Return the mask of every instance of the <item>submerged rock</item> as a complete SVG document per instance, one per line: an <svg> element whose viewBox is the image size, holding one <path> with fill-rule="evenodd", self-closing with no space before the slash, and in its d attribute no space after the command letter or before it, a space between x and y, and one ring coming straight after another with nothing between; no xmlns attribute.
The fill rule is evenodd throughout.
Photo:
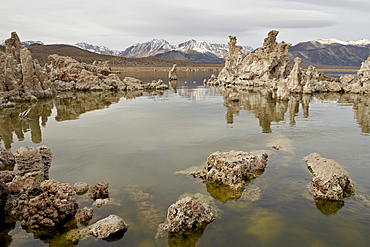
<svg viewBox="0 0 370 247"><path fill-rule="evenodd" d="M74 217L77 222L85 223L89 222L92 218L93 217L93 213L94 209L92 208L84 207L84 208L77 210L77 211Z"/></svg>
<svg viewBox="0 0 370 247"><path fill-rule="evenodd" d="M89 233L101 239L105 239L111 237L113 236L111 235L122 233L123 237L123 233L127 231L128 227L128 226L121 217L112 214L105 218L91 225Z"/></svg>
<svg viewBox="0 0 370 247"><path fill-rule="evenodd" d="M89 190L89 187L87 183L83 182L76 182L73 187L74 191L78 194L83 194Z"/></svg>
<svg viewBox="0 0 370 247"><path fill-rule="evenodd" d="M137 217L141 226L147 229L153 230L157 228L160 223L162 222L164 217L165 217L165 213L155 207L155 202L153 196L145 191L143 186L137 185L138 186L127 187L125 188L131 201L135 203L135 206Z"/></svg>
<svg viewBox="0 0 370 247"><path fill-rule="evenodd" d="M355 194L354 186L352 181L349 177L349 175L343 168L340 164L331 159L323 158L317 153L312 153L304 158L307 164L308 169L309 169L313 176L310 188L315 198L322 199L335 200L339 201L347 197L351 196Z"/></svg>
<svg viewBox="0 0 370 247"><path fill-rule="evenodd" d="M264 171L267 163L267 159L268 155L265 153L258 154L231 150L233 151L227 152L216 152L210 155L207 160L207 163L202 170L190 173L195 177L203 178L203 181L211 181L217 184L221 184L226 185L235 190L241 189L245 186L246 180L255 178Z"/></svg>

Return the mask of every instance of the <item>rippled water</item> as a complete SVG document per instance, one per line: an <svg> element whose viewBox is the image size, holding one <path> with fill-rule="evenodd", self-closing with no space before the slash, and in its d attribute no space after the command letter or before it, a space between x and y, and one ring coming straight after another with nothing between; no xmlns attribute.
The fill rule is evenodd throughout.
<svg viewBox="0 0 370 247"><path fill-rule="evenodd" d="M220 90L203 86L203 79L209 77L211 73L188 72L169 91L150 93L124 93L104 92L64 94L55 99L0 110L0 129L1 145L15 152L21 146L48 145L54 154L50 175L52 179L73 184L82 181L92 184L103 181L108 181L111 203L95 209L91 224L110 214L118 214L130 225L122 239L110 242L83 235L84 226L78 225L81 234L72 241L67 241L75 230L63 234L59 233L42 240L21 229L18 222L14 229L0 234L0 238L12 246L176 246L176 238L154 240L158 224L164 222L168 207L185 194L202 193L218 210L218 217L200 233L195 233L187 239L180 239L182 246L244 246L367 246L370 242L370 209L363 201L348 197L342 204L323 201L314 201L307 188L312 177L302 158L313 152L317 152L340 163L349 173L359 194L370 200L370 151L370 96L356 95L324 94L309 96L294 95L287 101L277 101L272 93L266 89L239 91L240 101L235 103L229 97L232 90ZM264 150L269 153L269 159L265 172L256 179L249 182L243 194L235 195L223 188L215 188L180 172L194 166L201 166L212 152L231 150L251 151ZM81 206L89 206L93 201L86 196L76 196ZM142 76L166 79L164 75L155 74ZM274 150L271 146L277 144L281 146L281 150Z"/></svg>

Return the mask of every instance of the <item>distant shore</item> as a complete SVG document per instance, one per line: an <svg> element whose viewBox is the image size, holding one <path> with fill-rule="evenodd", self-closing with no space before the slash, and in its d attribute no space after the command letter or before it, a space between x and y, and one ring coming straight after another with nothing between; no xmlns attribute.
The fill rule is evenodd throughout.
<svg viewBox="0 0 370 247"><path fill-rule="evenodd" d="M134 67L116 66L110 66L111 70L114 72L129 72L150 71L154 72L161 71L168 71L173 67ZM219 65L215 64L216 65L208 65L196 67L177 67L178 72L179 71L220 71L224 66L223 64Z"/></svg>

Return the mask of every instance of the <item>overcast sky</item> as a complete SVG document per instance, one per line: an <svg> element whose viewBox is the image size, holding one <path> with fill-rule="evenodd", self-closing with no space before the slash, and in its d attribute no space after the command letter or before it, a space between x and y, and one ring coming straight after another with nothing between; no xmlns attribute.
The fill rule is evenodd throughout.
<svg viewBox="0 0 370 247"><path fill-rule="evenodd" d="M237 36L239 45L249 45L255 48L261 46L268 31L274 29L280 31L278 38L279 42L283 41L295 44L299 42L323 38L335 38L345 41L363 39L370 39L370 0L231 0L184 0L180 1L172 0L108 0L102 1L88 0L65 0L61 1L45 0L0 0L1 11L0 32L0 40L10 37L11 32L16 31L22 40L39 40L49 44L57 43L74 44L81 41L96 45L103 45L115 50L123 50L133 44L146 42L156 38L162 38L174 45L192 39L217 43L227 43L229 35Z"/></svg>

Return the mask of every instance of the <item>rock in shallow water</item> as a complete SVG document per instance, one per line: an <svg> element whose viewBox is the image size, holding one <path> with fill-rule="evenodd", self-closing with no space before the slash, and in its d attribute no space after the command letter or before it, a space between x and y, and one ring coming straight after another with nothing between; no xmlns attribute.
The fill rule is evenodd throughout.
<svg viewBox="0 0 370 247"><path fill-rule="evenodd" d="M73 187L74 191L78 194L82 194L88 191L89 187L87 183L83 182L76 182Z"/></svg>
<svg viewBox="0 0 370 247"><path fill-rule="evenodd" d="M101 239L103 239L113 236L111 235L123 231L123 232L127 231L128 227L128 226L121 217L112 214L105 218L97 222L91 226L89 233Z"/></svg>
<svg viewBox="0 0 370 247"><path fill-rule="evenodd" d="M105 182L100 182L102 183L97 183L91 186L87 195L93 199L103 199L108 197L109 195L108 189L109 185L109 183Z"/></svg>
<svg viewBox="0 0 370 247"><path fill-rule="evenodd" d="M323 158L317 153L312 153L304 158L311 173L312 173L313 177L310 187L314 197L322 199L337 200L342 200L346 197L351 196L355 194L354 186L352 181L349 177L349 175L340 164L331 159Z"/></svg>
<svg viewBox="0 0 370 247"><path fill-rule="evenodd" d="M199 171L192 172L191 174L195 177L201 178L205 181L210 181L226 185L235 190L242 189L245 185L247 179L251 179L256 177L263 172L265 168L267 163L267 159L268 155L266 153L258 154L233 150L229 152L216 152L210 155L207 160L207 163L203 169Z"/></svg>

